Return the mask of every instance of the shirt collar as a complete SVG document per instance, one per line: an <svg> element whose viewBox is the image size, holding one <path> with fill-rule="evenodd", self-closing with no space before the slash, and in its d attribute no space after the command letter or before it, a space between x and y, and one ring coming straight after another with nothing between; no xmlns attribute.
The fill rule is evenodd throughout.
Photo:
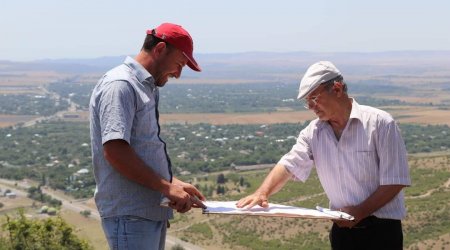
<svg viewBox="0 0 450 250"><path fill-rule="evenodd" d="M352 99L351 97L352 101L352 109L349 117L349 121L351 119L357 119L361 121L363 121L361 112L360 107L360 106L353 97Z"/></svg>
<svg viewBox="0 0 450 250"><path fill-rule="evenodd" d="M156 87L154 83L154 79L150 73L138 62L133 58L129 56L127 56L124 62L124 64L128 66L132 71L133 74L135 75L139 82L144 83L148 83L153 90Z"/></svg>

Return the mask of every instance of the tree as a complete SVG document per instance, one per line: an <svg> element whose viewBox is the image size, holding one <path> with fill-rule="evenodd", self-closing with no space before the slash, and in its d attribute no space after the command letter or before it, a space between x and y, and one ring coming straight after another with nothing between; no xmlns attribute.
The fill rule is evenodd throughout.
<svg viewBox="0 0 450 250"><path fill-rule="evenodd" d="M217 184L224 184L226 181L224 174L223 175L222 173L218 175L217 178Z"/></svg>
<svg viewBox="0 0 450 250"><path fill-rule="evenodd" d="M239 180L239 184L241 187L244 186L244 177L241 176Z"/></svg>
<svg viewBox="0 0 450 250"><path fill-rule="evenodd" d="M7 231L6 233L0 233L0 249L8 249L6 250L19 249L27 250L36 249L43 249L54 250L58 249L71 250L79 250L92 249L92 247L85 241L78 238L73 232L73 230L61 217L51 218L43 220L30 220L25 217L23 210L19 210L19 216L16 218L12 218L6 215L6 224L3 225L3 229Z"/></svg>
<svg viewBox="0 0 450 250"><path fill-rule="evenodd" d="M219 194L223 194L221 195L225 194L225 189L222 185L218 185L217 188L216 193Z"/></svg>

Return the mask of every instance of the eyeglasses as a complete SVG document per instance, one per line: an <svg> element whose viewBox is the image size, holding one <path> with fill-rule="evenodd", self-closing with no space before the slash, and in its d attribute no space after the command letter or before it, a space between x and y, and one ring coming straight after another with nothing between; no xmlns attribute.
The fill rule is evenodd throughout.
<svg viewBox="0 0 450 250"><path fill-rule="evenodd" d="M319 94L309 99L304 99L303 102L304 102L303 104L304 108L309 110L310 109L314 108L317 104L318 97L319 97L321 93L319 93Z"/></svg>

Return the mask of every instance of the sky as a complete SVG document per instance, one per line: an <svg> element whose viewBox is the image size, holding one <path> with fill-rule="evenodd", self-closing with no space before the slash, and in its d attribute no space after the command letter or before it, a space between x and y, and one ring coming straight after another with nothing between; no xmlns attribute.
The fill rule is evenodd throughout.
<svg viewBox="0 0 450 250"><path fill-rule="evenodd" d="M163 1L143 0L2 0L0 4L0 60L27 61L40 59L91 58L106 56L133 55L139 51L147 30L155 27L164 21L180 24L190 33L194 40L194 53L228 53L257 51L280 52L305 51L316 52L369 52L411 50L450 50L450 0L382 0L372 1L350 0L270 0L229 0L225 1L203 0L169 0Z"/></svg>

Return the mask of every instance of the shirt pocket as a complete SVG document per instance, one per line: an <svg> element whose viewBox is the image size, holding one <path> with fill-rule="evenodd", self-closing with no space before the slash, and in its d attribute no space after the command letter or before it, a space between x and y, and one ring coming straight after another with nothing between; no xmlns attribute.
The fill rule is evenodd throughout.
<svg viewBox="0 0 450 250"><path fill-rule="evenodd" d="M354 154L354 160L352 164L352 171L357 180L364 181L371 181L378 180L379 178L378 157L375 151L355 151Z"/></svg>

